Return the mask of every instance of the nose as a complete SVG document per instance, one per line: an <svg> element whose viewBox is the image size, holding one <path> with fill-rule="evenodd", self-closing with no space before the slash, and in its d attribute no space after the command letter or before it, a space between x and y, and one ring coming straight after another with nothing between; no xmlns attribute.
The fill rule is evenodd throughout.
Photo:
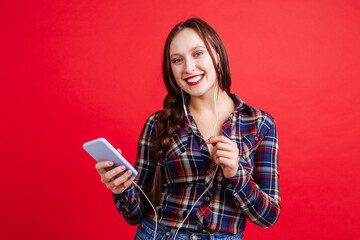
<svg viewBox="0 0 360 240"><path fill-rule="evenodd" d="M186 73L189 74L193 72L196 68L195 63L192 59L187 59L186 62Z"/></svg>

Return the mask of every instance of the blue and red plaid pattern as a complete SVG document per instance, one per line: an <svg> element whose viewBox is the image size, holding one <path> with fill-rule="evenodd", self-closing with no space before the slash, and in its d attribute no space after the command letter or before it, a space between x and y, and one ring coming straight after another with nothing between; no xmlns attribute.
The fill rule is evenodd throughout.
<svg viewBox="0 0 360 240"><path fill-rule="evenodd" d="M271 227L277 220L280 213L280 202L278 164L278 140L274 119L265 112L249 106L241 100L235 94L231 94L236 109L223 124L222 134L236 143L240 151L239 156L240 165L237 174L232 178L226 179L223 175L220 167L216 174L212 187L197 203L182 227L191 231L215 231L232 233L236 234L244 231L247 219L264 228ZM181 223L193 205L208 186L214 176L216 167L211 157L207 146L203 139L197 137L200 133L188 109L189 121L184 117L185 128L176 130L171 137L172 145L164 160L165 164L162 168L162 195L159 206L156 208L158 216L158 222L166 226L177 228ZM135 167L138 172L136 181L143 189L147 189L154 172L156 166L152 159L152 155L149 150L156 138L155 127L158 115L154 114L147 119L138 142L138 152ZM132 184L123 194L113 194L115 205L120 213L129 224L139 224L144 217L144 210L139 198L139 191ZM155 220L154 213L150 210L147 217Z"/></svg>

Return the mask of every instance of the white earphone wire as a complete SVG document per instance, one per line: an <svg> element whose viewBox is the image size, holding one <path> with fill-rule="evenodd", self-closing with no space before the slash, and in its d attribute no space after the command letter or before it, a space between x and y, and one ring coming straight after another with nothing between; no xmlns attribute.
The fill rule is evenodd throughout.
<svg viewBox="0 0 360 240"><path fill-rule="evenodd" d="M133 182L136 187L140 190L150 204L154 212L155 216L155 230L154 234L153 239L154 240L156 239L157 225L157 219L158 219L156 210L155 209L151 202L141 188L134 182Z"/></svg>
<svg viewBox="0 0 360 240"><path fill-rule="evenodd" d="M217 165L215 171L214 175L211 180L209 185L205 190L195 202L191 208L186 216L178 227L173 239L176 240L176 237L180 229L186 220L189 216L195 206L205 193L211 188L216 175L218 170L219 165ZM214 89L214 104L216 115L216 119L213 130L213 136L215 136L216 124L217 126L218 120L218 113L216 101L217 100L215 96L217 85L218 87L218 83L216 83L216 85ZM182 89L181 89L183 105L185 113L186 116L189 123L189 127L192 128L190 121L188 117L187 110L185 106L183 91ZM202 136L197 135L196 131L193 129L192 129L195 135L205 140Z"/></svg>
<svg viewBox="0 0 360 240"><path fill-rule="evenodd" d="M173 239L176 239L178 232L190 214L191 212L198 202L202 197L212 186L214 180L219 166L217 164L214 175L211 180L209 185L205 190L195 202L191 208L187 215L178 227ZM156 210L147 196L143 191L140 186L134 182L133 181L134 184L141 192L145 197L150 204L154 212L155 216L155 230L153 238L153 240L157 239L156 238L157 226L158 218ZM213 130L213 136L215 136L215 132L216 126L218 122L218 113L215 94L218 84L217 82L216 85L214 89L214 103L216 115L216 119ZM181 89L184 112L186 116L189 123L189 127L192 128L195 135L205 140L203 137L198 135L194 130L191 125L188 116L187 111L184 100L183 90Z"/></svg>
<svg viewBox="0 0 360 240"><path fill-rule="evenodd" d="M204 140L205 142L205 139L201 136L198 135L194 129L193 129L188 116L187 110L185 104L183 91L181 88L182 99L184 112L189 123L189 126L193 131L196 136ZM213 136L215 136L216 124L217 126L218 120L218 111L216 101L216 90L218 86L218 83L216 83L214 90L214 104L216 115L216 120L213 129Z"/></svg>

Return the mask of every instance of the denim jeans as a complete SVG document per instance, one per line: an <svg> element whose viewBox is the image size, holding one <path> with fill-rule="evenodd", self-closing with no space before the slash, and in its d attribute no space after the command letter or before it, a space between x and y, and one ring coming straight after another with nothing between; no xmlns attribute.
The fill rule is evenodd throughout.
<svg viewBox="0 0 360 240"><path fill-rule="evenodd" d="M236 234L224 233L220 232L212 233L195 233L184 230L180 230L176 236L176 240L243 240L243 233ZM148 219L144 219L139 225L136 232L134 240L152 240L155 232L155 222ZM156 240L173 240L175 234L177 229L167 227L163 225L158 224L156 233Z"/></svg>

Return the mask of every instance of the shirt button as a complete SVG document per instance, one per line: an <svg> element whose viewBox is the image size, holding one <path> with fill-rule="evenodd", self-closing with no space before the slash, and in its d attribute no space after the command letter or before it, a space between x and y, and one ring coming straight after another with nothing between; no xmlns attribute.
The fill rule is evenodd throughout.
<svg viewBox="0 0 360 240"><path fill-rule="evenodd" d="M228 184L228 188L232 188L232 184Z"/></svg>
<svg viewBox="0 0 360 240"><path fill-rule="evenodd" d="M255 140L258 141L258 136L255 136Z"/></svg>
<svg viewBox="0 0 360 240"><path fill-rule="evenodd" d="M210 201L210 198L208 197L205 198L206 201Z"/></svg>
<svg viewBox="0 0 360 240"><path fill-rule="evenodd" d="M169 236L170 234L170 232L166 232L166 235Z"/></svg>
<svg viewBox="0 0 360 240"><path fill-rule="evenodd" d="M213 164L211 164L210 167L210 169L213 169L215 165Z"/></svg>
<svg viewBox="0 0 360 240"><path fill-rule="evenodd" d="M193 240L198 240L198 237L196 235L192 234L190 239Z"/></svg>

